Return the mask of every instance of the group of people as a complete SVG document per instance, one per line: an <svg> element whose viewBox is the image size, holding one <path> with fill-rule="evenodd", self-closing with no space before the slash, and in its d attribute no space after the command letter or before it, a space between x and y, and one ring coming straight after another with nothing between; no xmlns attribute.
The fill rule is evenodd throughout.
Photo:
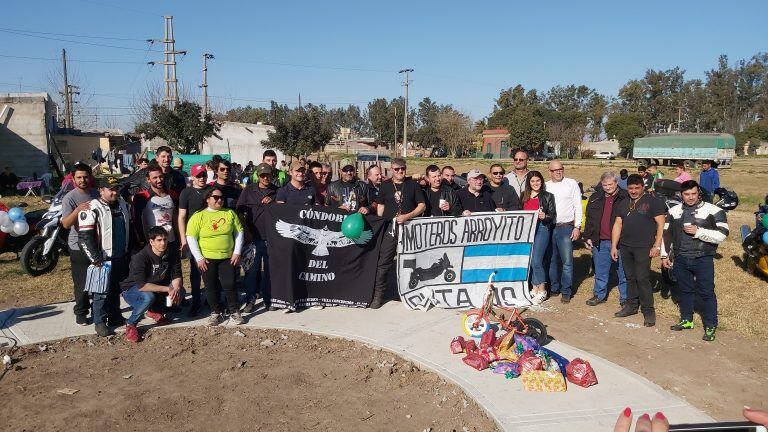
<svg viewBox="0 0 768 432"><path fill-rule="evenodd" d="M561 161L550 161L548 181L540 171L529 171L527 152L515 152L513 168L508 174L501 164L492 164L487 175L474 168L462 179L451 166L429 165L424 174L407 175L406 160L398 158L391 160L391 176L385 179L379 165L369 166L360 180L354 163L342 162L338 179L333 182L331 164L298 159L278 170L276 153L267 149L258 165L248 162L241 176L233 171L231 162L217 156L206 164L194 164L187 175L169 147L160 147L153 160L138 164L137 171L126 179L100 178L94 189L91 167L77 163L71 173L75 188L64 197L61 224L70 229L69 240L77 324L88 325L88 312L99 336L109 335L112 327L126 325L125 338L134 342L141 339L136 325L145 315L157 323L166 322L169 311L178 311L186 292L180 260L189 259L190 273L187 283L192 293L187 315L198 316L204 303L201 287L205 285L205 301L210 309L209 325L219 325L227 317L232 324L243 323L242 313L252 312L260 295L267 310L277 310L271 300L265 209L272 204L321 205L382 217L385 225L370 308L379 308L384 301L388 274L393 268L399 226L415 217L467 215L478 212L525 210L538 212L530 275L533 302L540 303L549 297L560 296L562 303L569 303L573 294L573 243L580 239L592 250L595 270L594 295L586 302L593 307L607 300L609 274L616 270L619 280L620 318L643 312L645 326L656 325L649 274L651 258L661 257L663 266L670 266L670 252L674 252L682 319L673 330L692 329L693 297L698 294L704 303L705 340L713 340L717 322L712 259L718 244L729 234L723 211L701 199L697 182L688 179L682 183L684 205L668 213L662 200L653 194L653 188L640 173L625 176L606 171L601 177L598 191L591 196L582 215L582 194L579 183L567 177ZM89 265L97 268L106 264L110 269L110 287L105 293L90 293L86 290ZM241 303L236 287L246 249L250 258L242 279L245 298ZM133 309L127 322L119 311L120 294Z"/></svg>

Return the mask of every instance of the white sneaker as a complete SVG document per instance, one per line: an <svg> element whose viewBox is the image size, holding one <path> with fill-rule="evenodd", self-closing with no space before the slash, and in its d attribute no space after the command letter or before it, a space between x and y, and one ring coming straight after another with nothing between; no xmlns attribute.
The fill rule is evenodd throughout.
<svg viewBox="0 0 768 432"><path fill-rule="evenodd" d="M289 308L284 308L283 310L282 308L282 313L286 314L294 312L293 311L293 310Z"/></svg>
<svg viewBox="0 0 768 432"><path fill-rule="evenodd" d="M313 305L315 306L311 306L310 309L315 310L323 310L324 308L324 306L322 305Z"/></svg>
<svg viewBox="0 0 768 432"><path fill-rule="evenodd" d="M543 292L538 292L533 295L532 298L533 303L537 305L543 303L543 302L546 298L546 292L542 291Z"/></svg>
<svg viewBox="0 0 768 432"><path fill-rule="evenodd" d="M239 312L236 312L231 314L229 319L230 323L231 323L235 325L240 325L244 323L244 320Z"/></svg>
<svg viewBox="0 0 768 432"><path fill-rule="evenodd" d="M214 312L210 314L208 321L208 325L211 326L218 326L221 322L221 315L217 313Z"/></svg>

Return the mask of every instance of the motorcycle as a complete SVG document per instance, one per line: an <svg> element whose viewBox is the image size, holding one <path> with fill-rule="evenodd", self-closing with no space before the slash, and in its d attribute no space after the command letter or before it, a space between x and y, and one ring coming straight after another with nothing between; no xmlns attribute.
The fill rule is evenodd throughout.
<svg viewBox="0 0 768 432"><path fill-rule="evenodd" d="M70 182L65 184L53 198L44 198L44 201L50 204L49 208L35 226L36 235L29 240L21 251L20 261L22 270L27 274L34 277L42 275L51 271L56 267L60 254L68 252L67 243L68 230L62 227L60 223L63 197L73 188L73 184Z"/></svg>
<svg viewBox="0 0 768 432"><path fill-rule="evenodd" d="M445 281L450 283L454 281L456 277L455 271L451 270L453 267L448 258L446 253L444 253L443 257L439 258L438 261L427 268L416 267L415 264L416 260L406 260L403 264L404 268L411 268L413 270L410 276L409 284L409 288L414 289L420 281L425 281L434 279L442 275Z"/></svg>
<svg viewBox="0 0 768 432"><path fill-rule="evenodd" d="M758 210L755 214L756 218L756 224L754 229L750 229L749 225L742 225L740 230L742 241L742 248L744 249L743 260L746 271L752 275L759 273L768 278L768 245L763 240L763 236L767 229L763 226L762 221L766 214L768 214L768 195L765 196L764 204L758 204Z"/></svg>

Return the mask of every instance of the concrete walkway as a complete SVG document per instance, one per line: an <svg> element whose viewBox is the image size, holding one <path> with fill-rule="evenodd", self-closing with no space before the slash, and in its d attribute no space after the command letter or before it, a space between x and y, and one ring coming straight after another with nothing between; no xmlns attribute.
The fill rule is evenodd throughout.
<svg viewBox="0 0 768 432"><path fill-rule="evenodd" d="M509 380L488 371L476 371L463 364L461 355L450 355L449 344L453 337L461 334L461 312L434 309L427 312L406 310L399 302L390 302L378 310L331 308L323 310L308 310L292 314L275 312L257 313L248 319L246 327L290 329L356 340L388 350L432 370L461 387L483 407L504 431L610 431L619 413L629 405L635 413L662 411L677 424L713 421L710 417L646 379L604 359L553 340L547 347L569 359L580 357L589 361L595 370L599 384L587 389L569 383L566 393L537 393L525 391L519 379ZM24 345L93 333L93 326L84 327L75 325L71 302L31 308L0 311L0 332ZM171 326L205 325L203 319L175 323Z"/></svg>

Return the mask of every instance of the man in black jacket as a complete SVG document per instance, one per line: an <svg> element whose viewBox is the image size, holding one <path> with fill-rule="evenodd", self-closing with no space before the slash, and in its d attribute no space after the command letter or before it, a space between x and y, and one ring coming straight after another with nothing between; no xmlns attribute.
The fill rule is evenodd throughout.
<svg viewBox="0 0 768 432"><path fill-rule="evenodd" d="M520 202L519 197L515 189L510 185L505 183L505 170L501 164L493 164L490 168L490 175L488 181L488 187L491 189L493 198L497 211L503 211L520 210Z"/></svg>
<svg viewBox="0 0 768 432"><path fill-rule="evenodd" d="M426 178L428 182L428 186L423 189L426 200L426 209L423 216L458 216L460 212L455 191L448 185L443 183L439 166L433 165L429 165L426 169Z"/></svg>
<svg viewBox="0 0 768 432"><path fill-rule="evenodd" d="M246 295L245 303L242 310L245 314L254 311L257 290L260 290L264 305L269 310L276 310L271 304L271 288L268 253L266 238L266 223L264 213L266 207L274 204L277 191L277 188L273 182L273 175L275 171L270 164L262 163L255 168L258 181L247 186L240 195L236 211L243 221L246 228L246 240L253 244L254 252L253 264L245 271L244 284Z"/></svg>
<svg viewBox="0 0 768 432"><path fill-rule="evenodd" d="M458 199L462 212L461 214L466 216L476 212L494 212L497 206L493 199L491 190L484 186L484 175L477 169L473 169L468 172L467 177L468 183L467 188L462 189L457 192Z"/></svg>
<svg viewBox="0 0 768 432"><path fill-rule="evenodd" d="M359 212L364 215L369 213L369 204L367 200L366 184L356 178L355 166L350 163L346 163L340 170L340 178L330 183L327 188L327 193L325 197L325 205L327 206L340 208L350 212Z"/></svg>
<svg viewBox="0 0 768 432"><path fill-rule="evenodd" d="M128 277L123 280L120 285L123 291L123 297L133 310L126 324L125 339L130 342L137 342L141 340L136 326L145 313L158 324L165 324L165 318L161 313L149 311L151 306L165 300L167 294L173 304L178 304L183 296L183 290L180 257L176 250L169 248L166 230L159 225L150 229L148 234L149 242L142 250L132 257Z"/></svg>
<svg viewBox="0 0 768 432"><path fill-rule="evenodd" d="M157 149L154 160L149 165L155 164L161 167L163 172L164 182L166 190L172 190L178 194L186 187L186 178L178 171L172 168L171 163L173 156L171 148L167 146L162 146ZM122 181L124 186L123 193L123 197L127 199L131 195L140 190L149 190L150 186L147 174L148 167L140 169Z"/></svg>
<svg viewBox="0 0 768 432"><path fill-rule="evenodd" d="M618 284L621 306L626 301L627 293L627 283L621 255L618 256L618 262L613 262L610 252L611 248L611 236L615 217L613 209L629 198L626 191L618 187L618 183L614 172L604 172L600 179L601 188L590 196L587 204L585 229L583 235L587 247L592 251L595 273L595 278L592 297L585 303L590 306L595 306L606 301L608 292L608 283L612 269L616 266L618 274Z"/></svg>

